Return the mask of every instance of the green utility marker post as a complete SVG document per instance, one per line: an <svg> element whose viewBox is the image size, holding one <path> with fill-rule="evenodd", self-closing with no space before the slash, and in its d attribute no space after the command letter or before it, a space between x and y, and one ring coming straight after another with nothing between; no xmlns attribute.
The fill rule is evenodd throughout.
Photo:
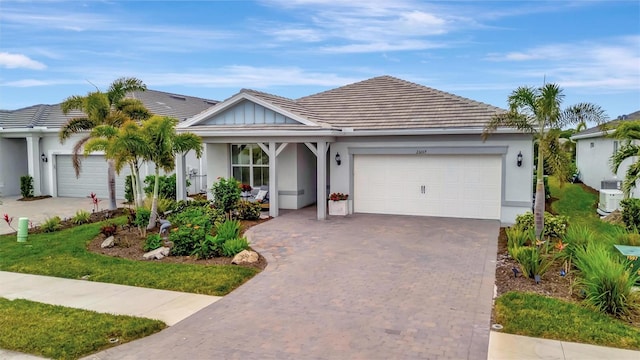
<svg viewBox="0 0 640 360"><path fill-rule="evenodd" d="M19 219L17 235L17 241L20 242L26 242L27 240L29 223L29 219L25 217L24 217L19 218Z"/></svg>

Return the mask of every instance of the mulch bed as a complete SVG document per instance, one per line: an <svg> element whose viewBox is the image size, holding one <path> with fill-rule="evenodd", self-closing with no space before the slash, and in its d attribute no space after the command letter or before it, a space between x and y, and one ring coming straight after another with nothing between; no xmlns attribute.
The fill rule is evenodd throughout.
<svg viewBox="0 0 640 360"><path fill-rule="evenodd" d="M42 195L42 196L24 197L17 199L17 201L33 201L40 200L53 197L50 195Z"/></svg>

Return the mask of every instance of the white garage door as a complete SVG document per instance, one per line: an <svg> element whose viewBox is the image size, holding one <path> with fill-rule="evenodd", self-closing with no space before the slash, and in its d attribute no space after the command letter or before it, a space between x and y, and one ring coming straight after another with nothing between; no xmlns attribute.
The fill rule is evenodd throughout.
<svg viewBox="0 0 640 360"><path fill-rule="evenodd" d="M56 162L57 197L88 197L91 192L96 193L99 199L109 199L107 176L107 170L108 166L104 157L100 155L90 155L86 157L81 156L81 162L82 166L79 178L76 178L71 155L56 155ZM124 199L124 177L130 173L129 168L124 168L120 176L116 176L116 198L120 199Z"/></svg>
<svg viewBox="0 0 640 360"><path fill-rule="evenodd" d="M354 212L469 218L488 219L500 219L501 191L501 157L495 155L354 155Z"/></svg>

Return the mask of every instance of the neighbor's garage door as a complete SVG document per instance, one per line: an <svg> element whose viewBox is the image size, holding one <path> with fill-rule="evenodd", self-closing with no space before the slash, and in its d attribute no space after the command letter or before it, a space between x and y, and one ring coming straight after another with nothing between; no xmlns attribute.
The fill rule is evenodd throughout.
<svg viewBox="0 0 640 360"><path fill-rule="evenodd" d="M500 219L501 191L501 156L492 155L354 155L354 212L408 215L418 215L485 219Z"/></svg>
<svg viewBox="0 0 640 360"><path fill-rule="evenodd" d="M57 197L87 197L92 192L97 194L98 198L103 199L108 199L107 167L107 163L104 157L100 155L90 155L86 157L81 156L81 170L79 178L76 178L71 155L56 155L56 162ZM126 168L122 171L120 176L116 176L116 198L120 199L124 199L124 177L131 172Z"/></svg>

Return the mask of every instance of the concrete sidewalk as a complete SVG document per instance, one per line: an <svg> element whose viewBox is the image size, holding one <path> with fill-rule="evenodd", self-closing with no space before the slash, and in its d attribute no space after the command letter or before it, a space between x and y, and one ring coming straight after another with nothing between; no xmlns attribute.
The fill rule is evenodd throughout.
<svg viewBox="0 0 640 360"><path fill-rule="evenodd" d="M0 216L6 214L14 218L12 226L17 229L19 217L27 217L35 225L39 225L49 218L54 216L58 216L63 219L73 217L78 210L93 211L93 206L90 199L86 198L69 198L63 197L49 198L31 201L18 201L19 197L14 196L12 197L4 197L0 199L2 203L0 206ZM15 232L6 223L4 220L0 220L0 235ZM102 199L99 206L100 211L108 207L108 199ZM123 207L122 200L118 200L118 206Z"/></svg>
<svg viewBox="0 0 640 360"><path fill-rule="evenodd" d="M184 293L93 282L7 272L0 271L0 297L11 299L19 298L46 303L110 313L160 319L169 325L173 325L220 299L219 297ZM488 352L488 360L583 360L598 359L635 360L640 359L640 352L613 348L520 336L491 331ZM35 356L0 349L0 359L15 360L34 360L43 358Z"/></svg>
<svg viewBox="0 0 640 360"><path fill-rule="evenodd" d="M136 287L104 283L25 274L0 271L0 297L8 299L25 299L50 304L89 310L98 312L149 318L160 320L171 326L209 305L221 299L221 297Z"/></svg>
<svg viewBox="0 0 640 360"><path fill-rule="evenodd" d="M522 360L600 360L607 359L614 360L636 360L640 359L640 351L635 351L569 342L528 337L503 333L492 331L490 336L488 356L488 360L511 360L515 359Z"/></svg>

